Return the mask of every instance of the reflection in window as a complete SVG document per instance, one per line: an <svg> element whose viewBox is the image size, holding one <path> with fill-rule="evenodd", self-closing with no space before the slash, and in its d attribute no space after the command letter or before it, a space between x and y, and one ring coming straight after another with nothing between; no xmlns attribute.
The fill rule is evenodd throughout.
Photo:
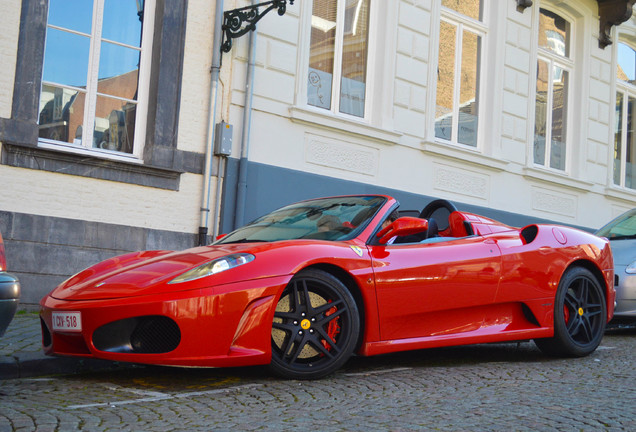
<svg viewBox="0 0 636 432"><path fill-rule="evenodd" d="M539 28L539 47L549 50L560 56L569 57L570 46L570 23L566 20L555 13L544 9L540 9Z"/></svg>
<svg viewBox="0 0 636 432"><path fill-rule="evenodd" d="M481 56L481 48L484 29L480 26L471 27L452 13L447 11L443 14L444 18L440 23L439 49L436 95L435 136L441 139L474 147L477 145L479 110L479 80ZM482 2L478 1L466 2L458 2L454 0L443 0L442 5L474 19L481 19L482 11Z"/></svg>
<svg viewBox="0 0 636 432"><path fill-rule="evenodd" d="M624 43L619 43L618 45L617 78L622 81L634 84L634 80L636 80L636 51L628 45Z"/></svg>
<svg viewBox="0 0 636 432"><path fill-rule="evenodd" d="M534 163L540 165L563 171L566 169L567 129L569 88L569 82L571 63L569 57L570 24L564 19L550 11L540 9L539 50L537 66L535 109L534 158Z"/></svg>
<svg viewBox="0 0 636 432"><path fill-rule="evenodd" d="M73 145L129 153L133 153L133 140L138 99L138 85L141 49L142 14L137 5L143 3L133 0L50 0L43 74L43 82L40 100L39 131L40 138L56 142L64 142ZM93 16L98 11L102 11L101 16Z"/></svg>
<svg viewBox="0 0 636 432"><path fill-rule="evenodd" d="M366 93L369 5L371 0L313 0L312 11L310 49L307 89L307 104L314 106L359 117L364 117Z"/></svg>
<svg viewBox="0 0 636 432"><path fill-rule="evenodd" d="M482 20L483 5L483 1L477 0L468 1L464 0L442 0L442 6L453 10L461 14L476 20Z"/></svg>
<svg viewBox="0 0 636 432"><path fill-rule="evenodd" d="M331 109L332 78L334 61L336 25L337 3L326 0L314 0L313 5L312 20L311 24L310 59L308 79L308 104L315 106L328 109Z"/></svg>

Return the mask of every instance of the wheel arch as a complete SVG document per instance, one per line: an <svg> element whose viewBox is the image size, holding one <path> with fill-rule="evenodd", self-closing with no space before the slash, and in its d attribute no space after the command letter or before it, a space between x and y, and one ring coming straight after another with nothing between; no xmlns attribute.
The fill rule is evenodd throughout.
<svg viewBox="0 0 636 432"><path fill-rule="evenodd" d="M330 274L342 282L353 297L356 303L358 309L360 321L360 331L354 352L357 351L361 344L365 333L366 325L366 311L362 294L360 287L353 276L343 268L332 264L324 263L317 263L303 268L302 270L311 269L318 269Z"/></svg>
<svg viewBox="0 0 636 432"><path fill-rule="evenodd" d="M570 269L576 267L582 267L590 271L600 284L603 288L606 304L610 296L610 288L606 282L602 271L592 262L588 260L584 259L579 259L574 261L564 270L563 275Z"/></svg>

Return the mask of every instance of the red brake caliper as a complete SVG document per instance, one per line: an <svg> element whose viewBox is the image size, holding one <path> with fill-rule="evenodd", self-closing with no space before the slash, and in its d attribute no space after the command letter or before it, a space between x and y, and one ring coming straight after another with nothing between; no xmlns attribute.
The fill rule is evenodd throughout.
<svg viewBox="0 0 636 432"><path fill-rule="evenodd" d="M563 310L565 323L568 324L570 319L570 313L568 308L564 304Z"/></svg>
<svg viewBox="0 0 636 432"><path fill-rule="evenodd" d="M341 329L338 323L340 318L341 317L337 317L329 322L327 329L327 334L331 339L334 343L336 341L336 337L339 333ZM324 315L328 317L337 311L337 308L334 306L328 310ZM323 340L322 343L325 348L329 351L331 350L331 346L326 342L328 341Z"/></svg>

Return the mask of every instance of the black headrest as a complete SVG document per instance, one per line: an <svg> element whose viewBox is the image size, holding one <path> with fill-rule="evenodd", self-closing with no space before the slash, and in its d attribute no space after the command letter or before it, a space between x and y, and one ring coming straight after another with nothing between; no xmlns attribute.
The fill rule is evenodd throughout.
<svg viewBox="0 0 636 432"><path fill-rule="evenodd" d="M439 231L437 223L434 218L430 218L429 220L428 218L428 225L427 238L435 237L439 236Z"/></svg>

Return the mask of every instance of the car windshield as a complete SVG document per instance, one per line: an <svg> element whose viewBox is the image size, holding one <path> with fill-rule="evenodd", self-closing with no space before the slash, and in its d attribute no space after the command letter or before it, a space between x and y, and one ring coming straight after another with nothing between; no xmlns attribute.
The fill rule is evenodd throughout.
<svg viewBox="0 0 636 432"><path fill-rule="evenodd" d="M386 198L377 196L350 196L319 199L301 202L284 207L262 217L220 239L214 244L221 244L251 242L269 242L296 239L315 239L335 241L347 240L355 237L365 228L382 205L386 202Z"/></svg>
<svg viewBox="0 0 636 432"><path fill-rule="evenodd" d="M595 235L606 237L611 240L630 239L636 238L636 209L632 209L609 223L597 231Z"/></svg>

